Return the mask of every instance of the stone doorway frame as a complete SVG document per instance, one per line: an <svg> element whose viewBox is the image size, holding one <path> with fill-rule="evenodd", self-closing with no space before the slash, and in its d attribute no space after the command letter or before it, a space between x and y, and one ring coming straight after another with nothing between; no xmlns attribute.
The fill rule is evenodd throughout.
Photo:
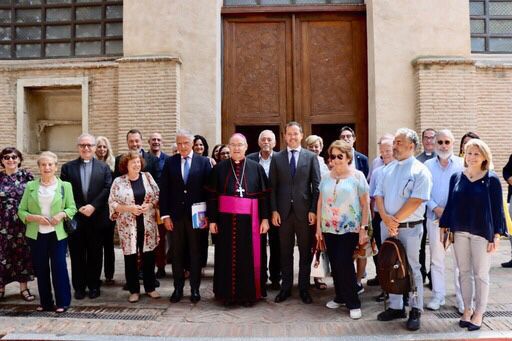
<svg viewBox="0 0 512 341"><path fill-rule="evenodd" d="M80 86L81 90L81 116L82 120L81 124L82 128L82 133L87 133L89 129L88 122L88 118L89 114L88 110L89 106L89 77L61 77L57 78L33 78L17 79L16 88L17 93L16 98L16 140L17 148L24 153L27 152L26 147L24 129L27 114L26 95L26 89L29 88L48 87L57 89L63 87L76 86Z"/></svg>

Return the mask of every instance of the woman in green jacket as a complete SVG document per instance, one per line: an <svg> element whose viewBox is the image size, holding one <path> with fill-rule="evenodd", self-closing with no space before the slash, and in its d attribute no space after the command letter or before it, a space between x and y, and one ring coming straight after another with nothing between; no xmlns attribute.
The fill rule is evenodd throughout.
<svg viewBox="0 0 512 341"><path fill-rule="evenodd" d="M71 184L58 179L55 175L57 168L57 156L51 152L42 152L37 161L41 178L27 183L18 211L18 216L26 225L26 237L31 249L32 260L37 280L40 301L40 305L36 310L41 311L54 311L60 313L65 312L70 305L71 293L69 278L66 262L67 236L63 224L63 219L71 219L77 211L73 196ZM52 281L55 293L56 307L52 296L51 283ZM51 265L51 282L50 279L50 263Z"/></svg>

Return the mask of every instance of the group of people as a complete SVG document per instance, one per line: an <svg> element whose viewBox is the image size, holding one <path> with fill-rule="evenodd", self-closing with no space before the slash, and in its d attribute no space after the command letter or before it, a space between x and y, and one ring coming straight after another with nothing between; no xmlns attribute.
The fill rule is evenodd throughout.
<svg viewBox="0 0 512 341"><path fill-rule="evenodd" d="M132 303L140 300L140 279L149 298L159 298L157 277L164 277L169 248L175 288L169 300L175 304L183 298L186 278L190 281L190 302L199 303L202 267L206 266L209 232L215 245L213 292L217 300L226 305L238 304L248 306L267 296L267 289L279 291L273 300L278 304L292 296L295 244L299 252L298 285L300 299L306 304L312 303L310 277L312 251L318 241L325 242L336 294L326 305L333 310L345 304L352 319L362 318L360 295L364 290L362 283L368 258L372 256L378 265L377 249L387 237L396 237L404 244L415 284L410 295L389 295L389 308L376 316L381 322L407 317L404 307L408 303L411 307L406 325L409 330L419 330L423 301L423 284L427 275L424 264L424 237L428 234L431 258L429 274L433 295L426 308L436 310L446 302L444 261L449 242L453 240L456 266L455 283L461 327L476 331L481 326L489 291L490 256L497 246L498 236L506 234L500 181L493 171L492 156L488 146L473 133L466 134L461 141L461 158L453 153L454 137L451 131L427 129L422 134L424 153L414 157L421 140L414 130L402 128L379 139L379 156L369 165L368 158L354 149L355 131L347 126L341 129L339 138L327 148L327 164L322 156L323 139L313 134L305 139L306 148L302 148L303 132L299 122L289 122L284 130L285 149L275 152L276 138L271 130L261 131L258 140L260 151L247 155L248 143L242 134L233 134L226 145L215 145L210 158L206 138L181 129L176 134L175 155L162 153L162 136L156 132L149 137L149 152L142 149L142 133L134 128L127 133L128 152L115 157L107 138L83 134L77 138L78 158L62 165L60 178L56 176L58 157L52 152L42 152L37 161L41 178L35 180L29 172L21 167L22 155L15 147L1 150L0 197L2 226L7 232L0 235L0 256L7 261L0 264L0 299L4 294L7 283L20 282L20 293L26 301L35 300L26 284L36 276L40 301L39 311L65 312L71 301L71 288L66 263L66 252L69 244L72 283L75 299L100 297L102 263L106 284L114 282L114 227L118 233L124 257L126 286ZM68 235L63 225L76 222L77 229ZM319 289L327 288L321 278L314 278L314 286ZM367 285L379 285L377 277L367 281ZM378 299L386 299L385 292Z"/></svg>

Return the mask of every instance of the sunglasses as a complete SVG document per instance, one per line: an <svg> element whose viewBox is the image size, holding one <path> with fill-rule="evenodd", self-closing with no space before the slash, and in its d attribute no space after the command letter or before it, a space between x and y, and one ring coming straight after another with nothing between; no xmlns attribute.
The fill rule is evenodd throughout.
<svg viewBox="0 0 512 341"><path fill-rule="evenodd" d="M7 161L10 160L17 160L18 158L18 156L16 155L4 155L3 158L3 160Z"/></svg>
<svg viewBox="0 0 512 341"><path fill-rule="evenodd" d="M447 145L451 144L451 141L447 140L439 140L436 142L440 145L444 145L443 144Z"/></svg>
<svg viewBox="0 0 512 341"><path fill-rule="evenodd" d="M342 160L344 159L344 155L343 154L339 154L333 155L335 154L330 154L329 157L330 160L336 160L334 159Z"/></svg>

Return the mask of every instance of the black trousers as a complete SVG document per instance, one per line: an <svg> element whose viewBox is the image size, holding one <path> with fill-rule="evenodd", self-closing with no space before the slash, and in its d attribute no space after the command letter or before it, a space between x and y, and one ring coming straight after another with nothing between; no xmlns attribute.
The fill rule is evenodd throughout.
<svg viewBox="0 0 512 341"><path fill-rule="evenodd" d="M200 240L200 247L201 263L201 267L206 267L207 263L208 256L209 238L209 230L210 229L207 228L199 230L201 235Z"/></svg>
<svg viewBox="0 0 512 341"><path fill-rule="evenodd" d="M421 244L419 254L419 261L421 266L420 270L424 281L427 276L427 272L428 272L426 265L426 255L425 251L426 245L426 240L428 232L427 230L426 223L426 211L424 215L423 226L423 235L421 240Z"/></svg>
<svg viewBox="0 0 512 341"><path fill-rule="evenodd" d="M272 225L270 225L270 228L267 234L263 234L261 240L263 260L265 267L268 263L267 271L265 273L266 277L264 283L268 279L274 283L279 283L281 280L280 250L279 233L279 229ZM268 256L267 252L267 240L270 251Z"/></svg>
<svg viewBox="0 0 512 341"><path fill-rule="evenodd" d="M190 271L190 285L192 290L199 290L201 277L201 272L203 257L202 251L203 244L202 244L205 233L203 229L193 229L190 217L188 216L174 222L174 228L171 234L171 238L172 266L175 289L183 289L184 283L184 271L189 265Z"/></svg>
<svg viewBox="0 0 512 341"><path fill-rule="evenodd" d="M93 289L99 289L100 285L100 278L103 260L102 259L103 231L96 221L82 217L78 222L78 228L69 239L69 246L71 262L71 266L72 284L75 291L85 291L86 288Z"/></svg>
<svg viewBox="0 0 512 341"><path fill-rule="evenodd" d="M114 238L115 222L108 221L103 228L103 244L104 266L104 274L106 279L113 279L114 274L115 270L115 261L114 242Z"/></svg>
<svg viewBox="0 0 512 341"><path fill-rule="evenodd" d="M279 229L279 235L281 252L282 290L291 290L293 283L293 257L295 242L295 235L297 238L297 242L299 250L299 290L308 290L310 281L310 269L312 257L311 250L311 226L309 226L307 221L300 221L292 210L286 219L282 219Z"/></svg>
<svg viewBox="0 0 512 341"><path fill-rule="evenodd" d="M140 287L138 273L138 254L140 254L142 261L143 281L145 292L148 293L154 291L156 278L154 270L155 266L155 250L143 252L144 234L144 228L137 227L137 251L139 252L133 254L124 256L126 281L128 289L131 294L140 292Z"/></svg>
<svg viewBox="0 0 512 341"><path fill-rule="evenodd" d="M358 233L347 233L339 235L328 233L323 234L325 241L328 255L334 281L336 297L346 304L347 308L352 309L357 309L361 307L361 303L357 294L356 281L356 274L352 257L355 249L358 244L359 238Z"/></svg>

